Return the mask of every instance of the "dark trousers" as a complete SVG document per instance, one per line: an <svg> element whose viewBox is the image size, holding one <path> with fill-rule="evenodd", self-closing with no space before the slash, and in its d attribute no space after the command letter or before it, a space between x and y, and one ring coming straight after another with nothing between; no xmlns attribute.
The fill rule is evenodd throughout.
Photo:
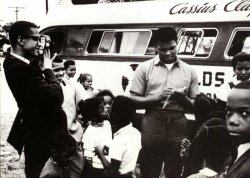
<svg viewBox="0 0 250 178"><path fill-rule="evenodd" d="M37 142L37 141L27 143L24 148L25 160L25 170L26 178L39 178L41 172L46 162L49 158L51 154L48 144L48 142L44 140L44 141Z"/></svg>
<svg viewBox="0 0 250 178"><path fill-rule="evenodd" d="M141 158L140 167L142 178L158 178L161 172L163 163L164 161L164 171L167 178L179 178L181 173L182 166L182 162L180 156L181 142L183 138L187 137L187 120L183 113L176 113L170 112L163 110L154 110L146 113L142 121L142 143Z"/></svg>

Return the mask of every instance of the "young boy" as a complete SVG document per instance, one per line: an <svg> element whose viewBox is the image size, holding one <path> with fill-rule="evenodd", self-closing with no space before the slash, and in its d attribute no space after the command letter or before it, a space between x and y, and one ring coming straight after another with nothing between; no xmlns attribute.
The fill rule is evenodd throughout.
<svg viewBox="0 0 250 178"><path fill-rule="evenodd" d="M74 77L76 73L76 68L75 61L73 60L68 60L64 62L65 73L65 77L69 80L69 79Z"/></svg>
<svg viewBox="0 0 250 178"><path fill-rule="evenodd" d="M50 140L51 156L47 162L46 163L40 175L40 178L49 177L55 177L68 178L73 177L72 171L70 165L70 160L74 155L76 151L76 142L74 138L67 133L65 132L59 132L52 135L52 136Z"/></svg>
<svg viewBox="0 0 250 178"><path fill-rule="evenodd" d="M135 110L136 112L135 104L130 98L123 96L117 96L114 100L111 110L111 121L115 124L118 131L114 135L114 137L109 147L102 145L97 146L95 149L98 156L100 158L105 169L107 171L108 177L117 178L132 178L133 172L135 168L139 152L141 148L141 135L139 131L133 127L131 121L135 116ZM105 158L104 154L108 154L111 159L111 163Z"/></svg>
<svg viewBox="0 0 250 178"><path fill-rule="evenodd" d="M250 81L248 80L242 82L235 86L229 94L226 107L227 113L226 119L227 127L230 133L233 143L236 144L238 151L237 157L234 161L233 165L228 169L226 176L228 178L245 178L250 177L250 120Z"/></svg>
<svg viewBox="0 0 250 178"><path fill-rule="evenodd" d="M224 109L226 105L227 98L229 93L233 87L242 81L249 80L250 76L250 54L244 52L240 52L233 57L232 62L233 70L235 75L233 78L229 83L225 83L220 86L217 95L217 101L222 110L223 109Z"/></svg>

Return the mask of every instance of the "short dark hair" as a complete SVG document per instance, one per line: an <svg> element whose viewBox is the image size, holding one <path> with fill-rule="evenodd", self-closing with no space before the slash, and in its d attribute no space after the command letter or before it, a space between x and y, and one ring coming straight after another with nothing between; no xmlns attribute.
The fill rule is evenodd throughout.
<svg viewBox="0 0 250 178"><path fill-rule="evenodd" d="M233 88L237 89L246 89L250 90L250 80L247 80L243 81L238 84Z"/></svg>
<svg viewBox="0 0 250 178"><path fill-rule="evenodd" d="M59 55L58 56L57 55L53 61L55 63L62 63L63 61L62 57Z"/></svg>
<svg viewBox="0 0 250 178"><path fill-rule="evenodd" d="M74 138L66 132L55 132L50 138L49 143L50 149L53 150L57 153L59 153L66 150L71 147L76 147L76 142Z"/></svg>
<svg viewBox="0 0 250 178"><path fill-rule="evenodd" d="M9 33L9 37L10 43L12 46L16 46L17 42L17 38L20 36L24 37L30 35L31 31L31 28L38 28L40 27L35 24L31 22L25 21L18 21L14 23L13 23L10 28Z"/></svg>
<svg viewBox="0 0 250 178"><path fill-rule="evenodd" d="M79 111L82 116L85 122L86 120L91 121L93 119L98 117L99 116L98 109L99 111L99 107L103 102L103 98L97 97L93 98L86 99L85 101L82 100L78 103Z"/></svg>
<svg viewBox="0 0 250 178"><path fill-rule="evenodd" d="M114 95L113 94L110 90L106 89L100 91L94 96L96 97L100 97L109 96L113 99L114 99Z"/></svg>
<svg viewBox="0 0 250 178"><path fill-rule="evenodd" d="M134 118L136 113L136 107L134 102L131 98L124 96L120 95L116 97L115 97L112 105L111 114L113 113L117 113L115 114L118 115L119 118L117 119L121 119L120 123L123 122L121 123L127 124L131 122Z"/></svg>
<svg viewBox="0 0 250 178"><path fill-rule="evenodd" d="M241 53L237 53L233 58L231 62L233 67L233 70L237 69L236 68L236 66L238 62L249 61L250 63L250 54L249 54L245 52L239 52Z"/></svg>
<svg viewBox="0 0 250 178"><path fill-rule="evenodd" d="M173 40L177 42L177 33L175 29L171 27L165 27L163 28L159 28L158 31L157 29L155 34L156 44L157 42L168 43Z"/></svg>
<svg viewBox="0 0 250 178"><path fill-rule="evenodd" d="M66 60L64 63L64 66L65 70L68 69L69 66L71 65L75 65L75 61L71 59L68 59L70 60Z"/></svg>

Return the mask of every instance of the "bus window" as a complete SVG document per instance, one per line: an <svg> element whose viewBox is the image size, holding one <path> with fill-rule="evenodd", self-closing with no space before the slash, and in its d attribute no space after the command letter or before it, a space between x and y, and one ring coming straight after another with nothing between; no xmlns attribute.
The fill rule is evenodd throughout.
<svg viewBox="0 0 250 178"><path fill-rule="evenodd" d="M44 33L41 34L45 34L50 36L51 40L52 44L51 42L51 54L57 53L61 55L66 55L66 42L67 30L62 28L57 27L55 28L48 29L42 32Z"/></svg>
<svg viewBox="0 0 250 178"><path fill-rule="evenodd" d="M102 31L93 31L91 35L87 49L88 53L97 54L112 54L131 55L144 55L146 51L151 35L151 31L132 31L112 30L106 30Z"/></svg>
<svg viewBox="0 0 250 178"><path fill-rule="evenodd" d="M212 48L214 45L218 33L216 29L194 29L196 30L190 29L182 29L181 28L180 33L178 40L178 44L177 48L178 52L177 51L178 55L184 55L187 57L208 57L212 50Z"/></svg>
<svg viewBox="0 0 250 178"><path fill-rule="evenodd" d="M193 56L195 53L195 48L196 50L198 40L200 41L201 38L203 33L201 32L203 31L185 31L184 33L182 32L179 42L178 53L178 55L189 55Z"/></svg>
<svg viewBox="0 0 250 178"><path fill-rule="evenodd" d="M104 32L105 31L92 31L88 44L87 48L87 52L90 53L97 53L97 50L101 40L102 36Z"/></svg>
<svg viewBox="0 0 250 178"><path fill-rule="evenodd" d="M69 29L67 41L67 55L70 56L83 56L84 54L87 41L88 38L90 34L90 29L89 29L82 27L70 27Z"/></svg>
<svg viewBox="0 0 250 178"><path fill-rule="evenodd" d="M204 35L202 39L199 47L195 56L196 57L208 57L212 49L212 48L214 45L216 39L217 33L218 35L217 30L213 29L206 29L208 30L204 30Z"/></svg>
<svg viewBox="0 0 250 178"><path fill-rule="evenodd" d="M240 52L245 52L250 53L250 28L244 28L240 29L236 29L233 33L230 42L227 47L228 51L226 53L226 57L231 59L233 56Z"/></svg>
<svg viewBox="0 0 250 178"><path fill-rule="evenodd" d="M102 40L101 44L99 48L98 53L108 53L112 43L114 35L114 32L106 32L105 31L104 36Z"/></svg>

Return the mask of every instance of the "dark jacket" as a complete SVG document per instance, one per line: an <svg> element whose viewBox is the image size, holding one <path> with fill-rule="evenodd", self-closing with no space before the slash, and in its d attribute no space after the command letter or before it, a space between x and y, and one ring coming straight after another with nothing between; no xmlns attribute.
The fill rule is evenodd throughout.
<svg viewBox="0 0 250 178"><path fill-rule="evenodd" d="M250 149L244 153L228 170L226 176L226 178L250 178Z"/></svg>
<svg viewBox="0 0 250 178"><path fill-rule="evenodd" d="M63 94L62 90L58 81L51 70L47 69L42 72L38 66L38 65L32 63L28 64L16 58L9 54L7 54L3 65L7 82L12 93L17 103L19 110L14 122L8 138L8 141L20 154L22 150L24 144L29 144L46 143L49 138L51 134L57 131L67 131L67 123L66 116L61 106L63 101Z"/></svg>

